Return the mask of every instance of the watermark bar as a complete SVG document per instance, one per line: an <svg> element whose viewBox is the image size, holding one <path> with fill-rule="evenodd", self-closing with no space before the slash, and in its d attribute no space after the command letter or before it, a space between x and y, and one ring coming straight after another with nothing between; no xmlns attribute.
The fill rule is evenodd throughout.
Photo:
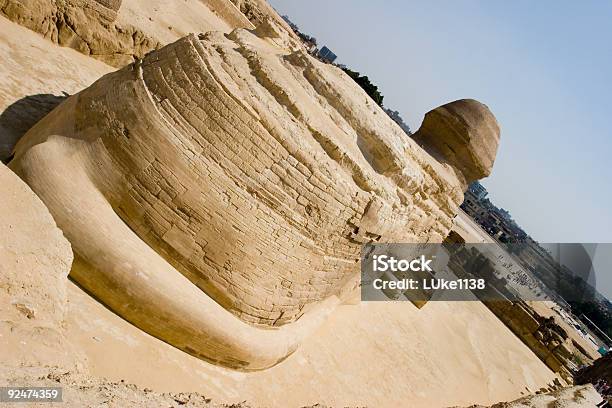
<svg viewBox="0 0 612 408"><path fill-rule="evenodd" d="M0 387L0 402L10 403L29 402L62 402L62 387Z"/></svg>
<svg viewBox="0 0 612 408"><path fill-rule="evenodd" d="M390 243L365 245L362 250L361 265L361 297L363 301L410 301L414 302L475 300L482 301L523 301L553 300L559 303L592 301L601 296L597 291L597 276L605 276L612 268L612 244L572 243L539 244L529 243L482 243L472 244L451 242L440 244L404 244Z"/></svg>

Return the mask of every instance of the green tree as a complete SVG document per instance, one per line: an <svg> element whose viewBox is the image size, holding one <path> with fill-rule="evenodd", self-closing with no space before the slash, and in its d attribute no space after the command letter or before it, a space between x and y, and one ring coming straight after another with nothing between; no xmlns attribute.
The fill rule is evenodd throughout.
<svg viewBox="0 0 612 408"><path fill-rule="evenodd" d="M363 76L358 72L351 70L347 68L343 68L343 71L353 79L379 106L383 107L383 101L384 97L379 91L377 86L371 83L368 76Z"/></svg>

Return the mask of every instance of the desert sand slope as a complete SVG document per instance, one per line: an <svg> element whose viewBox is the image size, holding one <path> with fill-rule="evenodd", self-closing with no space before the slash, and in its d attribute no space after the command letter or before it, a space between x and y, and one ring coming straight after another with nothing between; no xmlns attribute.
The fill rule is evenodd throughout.
<svg viewBox="0 0 612 408"><path fill-rule="evenodd" d="M35 33L0 16L0 79L0 160L8 157L17 139L35 123L65 98L63 93L73 94L88 86L102 75L116 69L99 61L85 56L74 50L57 46Z"/></svg>
<svg viewBox="0 0 612 408"><path fill-rule="evenodd" d="M456 405L489 404L502 400L511 400L538 389L553 381L554 374L496 318L480 302L446 303L431 302L419 311L411 303L363 303L359 305L340 307L323 327L304 343L298 351L281 364L268 370L251 373L241 373L202 362L144 333L110 312L71 284L69 290L70 308L68 326L69 335L88 356L89 368L94 376L105 377L113 381L122 380L159 391L196 391L218 402L233 402L246 401L255 406L294 407L318 403L334 406L413 407L438 407Z"/></svg>

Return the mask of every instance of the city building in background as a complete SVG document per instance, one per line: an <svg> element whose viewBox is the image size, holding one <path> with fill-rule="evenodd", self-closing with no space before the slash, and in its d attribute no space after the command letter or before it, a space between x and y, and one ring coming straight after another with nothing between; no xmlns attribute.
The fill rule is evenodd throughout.
<svg viewBox="0 0 612 408"><path fill-rule="evenodd" d="M488 193L485 187L478 182L473 182L468 188L465 194L465 198L461 208L469 215L488 233L494 238L501 242L523 242L527 239L528 235L512 218L509 211L494 205L487 197Z"/></svg>
<svg viewBox="0 0 612 408"><path fill-rule="evenodd" d="M336 60L337 56L337 55L330 50L327 46L323 46L320 50L318 54L319 57L326 62L331 63L332 63Z"/></svg>

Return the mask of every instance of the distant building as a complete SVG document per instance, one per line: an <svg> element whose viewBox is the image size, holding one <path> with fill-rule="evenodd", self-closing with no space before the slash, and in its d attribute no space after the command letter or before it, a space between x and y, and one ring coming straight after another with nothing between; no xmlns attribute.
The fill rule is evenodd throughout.
<svg viewBox="0 0 612 408"><path fill-rule="evenodd" d="M484 199L488 194L488 193L485 187L477 181L472 183L471 183L468 188L469 190L473 195L476 200L480 201Z"/></svg>
<svg viewBox="0 0 612 408"><path fill-rule="evenodd" d="M522 242L527 239L528 235L515 222L508 211L502 208L498 208L487 199L488 191L478 182L473 182L468 188L464 196L464 201L461 207L468 214L494 238L502 242Z"/></svg>
<svg viewBox="0 0 612 408"><path fill-rule="evenodd" d="M336 54L331 51L328 47L324 46L320 49L320 50L318 54L319 58L325 61L325 62L332 63L336 60L337 56Z"/></svg>
<svg viewBox="0 0 612 408"><path fill-rule="evenodd" d="M509 221L513 220L512 219L511 215L510 215L509 211L502 208L499 209L499 214L505 219Z"/></svg>
<svg viewBox="0 0 612 408"><path fill-rule="evenodd" d="M305 43L304 45L306 49L309 54L313 55L317 53L317 48L316 43Z"/></svg>

